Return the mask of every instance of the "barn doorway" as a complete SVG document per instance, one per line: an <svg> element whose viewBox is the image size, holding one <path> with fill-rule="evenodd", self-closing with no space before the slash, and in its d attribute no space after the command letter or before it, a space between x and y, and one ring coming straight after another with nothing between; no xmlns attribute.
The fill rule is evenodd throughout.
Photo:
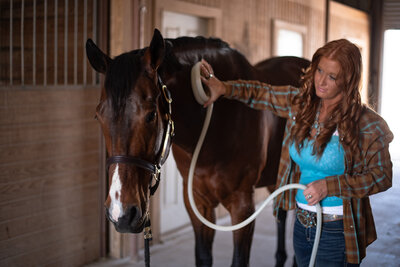
<svg viewBox="0 0 400 267"><path fill-rule="evenodd" d="M163 183L161 183L160 198L160 233L163 234L170 232L189 224L190 220L185 208L183 198L183 180L176 166L176 165L172 152L163 166L161 173ZM174 12L168 11L163 11L162 29L162 33L165 38L176 38L180 36L207 36L208 26L208 19L197 16ZM174 217L174 220L169 219Z"/></svg>
<svg viewBox="0 0 400 267"><path fill-rule="evenodd" d="M398 85L398 62L400 62L400 53L398 45L400 44L400 30L389 29L385 31L384 36L383 61L382 76L380 113L387 122L395 137L393 141L390 145L390 152L393 160L400 160L400 142L398 137L400 136L400 121L398 118L400 111L399 105L397 102L400 97L400 93Z"/></svg>

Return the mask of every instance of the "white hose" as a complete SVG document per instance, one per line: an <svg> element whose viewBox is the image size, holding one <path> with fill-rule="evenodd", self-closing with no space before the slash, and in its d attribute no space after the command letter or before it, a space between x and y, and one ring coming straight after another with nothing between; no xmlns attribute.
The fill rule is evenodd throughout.
<svg viewBox="0 0 400 267"><path fill-rule="evenodd" d="M206 134L208 129L212 114L213 104L211 104L207 109L206 115L202 130L193 154L190 166L188 180L188 195L190 204L193 211L197 218L205 225L215 230L224 231L235 231L245 226L254 220L271 200L284 191L291 189L306 189L306 186L301 184L291 184L283 186L277 189L271 194L268 197L252 215L245 220L238 224L229 226L223 226L212 223L202 216L202 215L198 210L193 197L193 180L194 172L198 157ZM192 68L191 73L191 80L193 92L197 101L202 105L208 100L208 96L205 94L200 77L200 70L201 62L197 62ZM309 267L315 266L314 265L320 239L322 222L322 212L320 204L316 203L317 217L317 222L316 235L310 260Z"/></svg>

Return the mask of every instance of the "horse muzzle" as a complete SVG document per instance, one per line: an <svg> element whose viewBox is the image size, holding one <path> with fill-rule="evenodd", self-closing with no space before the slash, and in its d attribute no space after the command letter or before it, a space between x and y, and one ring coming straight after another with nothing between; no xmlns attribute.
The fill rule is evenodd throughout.
<svg viewBox="0 0 400 267"><path fill-rule="evenodd" d="M112 210L111 212L109 208L106 208L106 215L109 220L109 221L113 223L116 230L117 231L121 233L138 233L142 232L144 227L145 223L146 216L143 216L143 215L140 208L136 206L131 206L127 208L126 208L120 217L115 218L115 217Z"/></svg>

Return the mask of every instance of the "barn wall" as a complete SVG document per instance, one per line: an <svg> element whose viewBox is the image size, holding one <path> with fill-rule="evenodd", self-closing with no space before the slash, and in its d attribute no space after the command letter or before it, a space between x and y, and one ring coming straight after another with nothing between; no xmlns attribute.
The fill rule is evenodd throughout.
<svg viewBox="0 0 400 267"><path fill-rule="evenodd" d="M295 24L305 26L307 30L305 58L310 58L317 48L318 48L324 43L325 35L325 1L315 0L254 0L250 1L234 0L206 0L202 1L190 0L182 0L180 1L168 0L171 4L167 5L164 9L173 8L181 3L190 3L193 8L209 7L221 10L221 28L220 33L216 36L227 42L233 47L237 49L245 55L251 63L256 63L267 58L272 56L271 46L272 40L272 21L276 19ZM156 8L156 2L161 0L151 1L141 1L146 7L145 31L143 35L144 42L144 46L148 45L151 39L154 27L159 27L160 14ZM188 9L189 14L194 12Z"/></svg>
<svg viewBox="0 0 400 267"><path fill-rule="evenodd" d="M99 176L100 140L99 126L94 119L94 113L100 94L99 80L93 73L89 65L85 63L84 40L83 1L79 1L76 10L73 1L69 1L69 6L65 13L64 1L58 1L58 9L54 6L55 1L48 1L46 10L44 1L36 1L37 6L34 12L34 1L13 1L10 12L10 1L1 1L1 32L0 51L1 55L0 88L0 266L81 266L99 258L101 253L100 188ZM92 9L94 2L89 0L87 21L88 37L92 37L93 22ZM64 50L64 13L68 16L68 41ZM12 64L10 64L10 13L12 17ZM64 51L67 51L67 65L64 64ZM36 36L33 35L34 23L36 27ZM36 11L36 21L32 20Z"/></svg>
<svg viewBox="0 0 400 267"><path fill-rule="evenodd" d="M223 33L221 37L226 40L234 47L246 55L250 62L255 63L264 59L272 56L272 24L273 20L280 20L298 25L306 26L307 31L305 48L306 46L305 57L310 58L315 50L324 43L324 26L325 16L324 1L293 0L253 1L246 1L234 0L232 1L222 1L223 19Z"/></svg>
<svg viewBox="0 0 400 267"><path fill-rule="evenodd" d="M99 140L98 126L93 119L93 113L99 93L97 88L88 89L66 90L0 90L0 96L2 103L0 110L0 228L0 266L78 266L83 263L91 261L99 257L99 188L98 182Z"/></svg>
<svg viewBox="0 0 400 267"><path fill-rule="evenodd" d="M345 38L354 43L359 47L361 53L363 66L362 67L362 78L361 82L362 86L361 95L363 102L368 102L368 97L369 69L370 43L370 28L369 17L367 13L355 9L342 4L331 1L330 4L330 11L328 39L329 41L342 38Z"/></svg>

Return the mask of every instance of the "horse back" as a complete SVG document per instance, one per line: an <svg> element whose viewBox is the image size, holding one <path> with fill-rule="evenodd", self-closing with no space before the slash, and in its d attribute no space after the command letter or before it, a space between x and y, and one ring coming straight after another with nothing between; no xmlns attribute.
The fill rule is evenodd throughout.
<svg viewBox="0 0 400 267"><path fill-rule="evenodd" d="M305 69L309 67L310 61L297 57L287 56L285 57L276 57L265 60L256 64L255 67L258 72L258 80L274 85L291 85L296 87L300 86L301 75L303 74ZM270 139L269 137L268 143L267 158L265 166L262 171L261 176L256 186L261 187L275 185L279 168L280 156L286 119L280 118L272 114L269 119L272 123L270 128L265 130L269 132Z"/></svg>

